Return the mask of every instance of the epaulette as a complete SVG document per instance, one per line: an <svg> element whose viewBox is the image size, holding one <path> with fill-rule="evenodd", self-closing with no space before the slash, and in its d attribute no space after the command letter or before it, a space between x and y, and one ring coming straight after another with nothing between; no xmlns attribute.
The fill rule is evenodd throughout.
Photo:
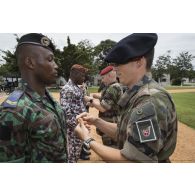
<svg viewBox="0 0 195 195"><path fill-rule="evenodd" d="M5 108L15 108L17 105L17 103L23 94L24 92L25 91L17 90L13 92L8 96L8 98L2 103L2 107Z"/></svg>

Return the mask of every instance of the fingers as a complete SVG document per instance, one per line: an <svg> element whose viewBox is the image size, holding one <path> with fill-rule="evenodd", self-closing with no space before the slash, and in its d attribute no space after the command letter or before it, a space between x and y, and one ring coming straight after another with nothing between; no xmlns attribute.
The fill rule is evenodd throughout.
<svg viewBox="0 0 195 195"><path fill-rule="evenodd" d="M78 118L77 120L79 124L82 124L83 123L83 119L82 118Z"/></svg>
<svg viewBox="0 0 195 195"><path fill-rule="evenodd" d="M88 113L86 112L84 112L76 116L76 117L77 122L79 118L82 118L88 115Z"/></svg>

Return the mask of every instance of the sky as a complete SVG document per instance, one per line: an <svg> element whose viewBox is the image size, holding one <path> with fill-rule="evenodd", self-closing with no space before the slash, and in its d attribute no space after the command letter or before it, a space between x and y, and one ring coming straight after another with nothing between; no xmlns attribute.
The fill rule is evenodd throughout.
<svg viewBox="0 0 195 195"><path fill-rule="evenodd" d="M158 56L165 54L168 50L171 50L171 55L173 58L179 55L179 53L187 51L191 54L195 56L195 45L194 47L195 39L195 33L158 33L158 40L157 44L155 48L155 61ZM65 45L67 45L67 36L69 36L71 41L71 43L77 44L79 41L87 39L94 45L96 45L100 43L100 41L104 40L109 39L116 41L116 42L120 40L131 33L43 33L53 40L58 48L62 50ZM0 50L9 50L13 51L15 47L16 43L15 37L14 34L16 33L0 33ZM20 37L24 34L20 33L17 35ZM195 60L193 60L193 65L195 68Z"/></svg>

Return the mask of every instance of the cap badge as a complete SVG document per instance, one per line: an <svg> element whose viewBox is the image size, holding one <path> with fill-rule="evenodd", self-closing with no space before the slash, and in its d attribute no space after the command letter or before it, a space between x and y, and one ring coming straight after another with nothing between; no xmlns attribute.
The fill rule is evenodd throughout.
<svg viewBox="0 0 195 195"><path fill-rule="evenodd" d="M47 47L48 45L49 47L50 41L47 37L42 37L41 39L41 43L42 45Z"/></svg>

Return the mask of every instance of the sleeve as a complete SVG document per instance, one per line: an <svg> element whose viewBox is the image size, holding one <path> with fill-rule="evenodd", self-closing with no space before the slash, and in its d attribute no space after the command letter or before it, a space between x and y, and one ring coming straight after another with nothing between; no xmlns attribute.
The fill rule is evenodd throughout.
<svg viewBox="0 0 195 195"><path fill-rule="evenodd" d="M161 150L163 146L164 136L162 133L162 129L167 128L167 111L165 105L161 104L153 103L155 102L148 100L150 101L143 102L134 108L130 116L130 119L127 128L127 138L124 144L124 146L121 152L127 159L139 162L158 162L158 154L160 150ZM161 126L161 124L162 123L165 125ZM158 107L158 112L157 110Z"/></svg>
<svg viewBox="0 0 195 195"><path fill-rule="evenodd" d="M121 94L121 88L117 86L111 86L113 85L109 86L101 99L101 102L100 103L103 108L104 106L104 109L109 110L113 108L115 106L116 106L117 103L120 98Z"/></svg>
<svg viewBox="0 0 195 195"><path fill-rule="evenodd" d="M25 131L23 130L25 129L22 117L21 118L19 114L10 112L6 112L2 111L0 114L0 162L25 162L25 152L26 138L27 136Z"/></svg>
<svg viewBox="0 0 195 195"><path fill-rule="evenodd" d="M74 128L76 125L76 118L77 114L76 109L77 107L75 99L76 101L76 94L71 90L67 90L63 89L60 93L60 103L64 111L65 112L67 125Z"/></svg>

